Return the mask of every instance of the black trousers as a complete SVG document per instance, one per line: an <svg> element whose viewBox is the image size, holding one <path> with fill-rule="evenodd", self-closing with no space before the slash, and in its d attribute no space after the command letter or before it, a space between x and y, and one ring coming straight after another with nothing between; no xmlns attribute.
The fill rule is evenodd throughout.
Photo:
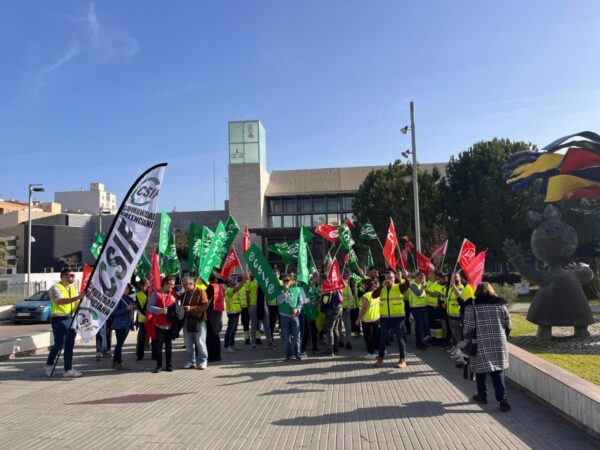
<svg viewBox="0 0 600 450"><path fill-rule="evenodd" d="M138 330L136 344L136 358L141 361L144 357L145 345L146 337L147 331L146 333L145 323L138 323Z"/></svg>
<svg viewBox="0 0 600 450"><path fill-rule="evenodd" d="M250 319L249 312L247 307L243 307L241 311L241 321L244 333L244 337L245 339L249 339L250 327Z"/></svg>
<svg viewBox="0 0 600 450"><path fill-rule="evenodd" d="M357 308L352 308L354 309L350 309L351 330L351 332L356 333L360 333L361 329L360 325L356 325L356 320L358 319L360 310Z"/></svg>
<svg viewBox="0 0 600 450"><path fill-rule="evenodd" d="M164 344L165 349L166 367L172 366L172 334L170 329L164 329L157 327L155 328L156 334L156 338L152 340L152 346L153 358L156 362L157 367L162 367L162 349Z"/></svg>
<svg viewBox="0 0 600 450"><path fill-rule="evenodd" d="M409 304L408 301L405 301L405 315L406 313L405 319L406 335L410 335L411 333L411 324L410 319L411 309Z"/></svg>
<svg viewBox="0 0 600 450"><path fill-rule="evenodd" d="M312 350L317 352L318 348L318 332L315 319L312 321L306 320L306 316L303 321L304 323L304 329L301 334L302 338L301 347L301 351L303 352L305 351L309 336L310 334L312 345Z"/></svg>
<svg viewBox="0 0 600 450"><path fill-rule="evenodd" d="M363 333L363 337L369 354L374 354L379 347L380 341L380 326L379 321L373 322L366 322L362 322Z"/></svg>
<svg viewBox="0 0 600 450"><path fill-rule="evenodd" d="M208 357L208 360L212 362L221 359L221 343L219 334L220 330L216 330L211 322L211 320L207 320L207 332L206 341Z"/></svg>
<svg viewBox="0 0 600 450"><path fill-rule="evenodd" d="M278 322L279 316L278 306L276 305L266 305L268 306L269 318L269 323L271 335L271 339L273 339L273 336L275 328L276 323Z"/></svg>

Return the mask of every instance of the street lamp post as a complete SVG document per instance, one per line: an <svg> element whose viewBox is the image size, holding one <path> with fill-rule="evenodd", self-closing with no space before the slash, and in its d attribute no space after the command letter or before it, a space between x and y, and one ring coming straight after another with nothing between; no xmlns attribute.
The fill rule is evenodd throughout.
<svg viewBox="0 0 600 450"><path fill-rule="evenodd" d="M403 156L408 157L408 153L412 154L412 174L413 182L414 204L415 230L415 239L416 249L419 253L421 251L420 224L418 179L416 145L415 118L414 120L414 102L410 101L410 115L411 123L410 127L406 126L401 129L402 134L406 134L410 128L411 134L412 151L408 152L409 151L402 152Z"/></svg>
<svg viewBox="0 0 600 450"><path fill-rule="evenodd" d="M107 215L110 214L110 210L106 210L102 207L100 207L99 210L99 231L101 236L104 237L103 235L102 226L103 218L102 220L103 215Z"/></svg>
<svg viewBox="0 0 600 450"><path fill-rule="evenodd" d="M32 192L43 192L45 191L44 187L40 184L29 184L28 187L29 198L28 207L28 237L27 241L28 245L27 256L27 295L29 296L31 293L31 248L32 232L31 234L32 222L31 212L32 206Z"/></svg>

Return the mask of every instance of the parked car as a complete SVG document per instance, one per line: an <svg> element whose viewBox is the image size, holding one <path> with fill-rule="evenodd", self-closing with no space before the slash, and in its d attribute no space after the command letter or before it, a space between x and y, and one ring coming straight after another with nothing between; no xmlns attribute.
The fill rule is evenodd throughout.
<svg viewBox="0 0 600 450"><path fill-rule="evenodd" d="M15 305L11 311L11 318L14 324L18 324L24 322L32 323L33 322L50 322L50 312L51 308L50 303L50 299L48 291L39 291L30 297Z"/></svg>

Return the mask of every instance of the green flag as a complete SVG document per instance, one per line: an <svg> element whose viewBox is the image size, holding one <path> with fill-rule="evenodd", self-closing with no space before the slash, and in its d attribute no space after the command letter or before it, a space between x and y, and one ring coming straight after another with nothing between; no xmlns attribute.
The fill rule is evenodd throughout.
<svg viewBox="0 0 600 450"><path fill-rule="evenodd" d="M150 262L144 253L142 253L142 255L136 267L136 269L137 273L140 278L140 279L144 279L151 268L151 264Z"/></svg>
<svg viewBox="0 0 600 450"><path fill-rule="evenodd" d="M368 250L367 259L367 270L372 267L374 267L374 263L370 247Z"/></svg>
<svg viewBox="0 0 600 450"><path fill-rule="evenodd" d="M299 243L297 239L296 241L270 244L268 248L270 252L280 255L286 265L295 263L298 256Z"/></svg>
<svg viewBox="0 0 600 450"><path fill-rule="evenodd" d="M303 229L302 225L299 240L297 274L297 282L305 284L303 285L308 286L309 279L308 260L307 244L305 242Z"/></svg>
<svg viewBox="0 0 600 450"><path fill-rule="evenodd" d="M365 241L377 240L377 235L372 224L368 220L361 228L359 234L359 239Z"/></svg>
<svg viewBox="0 0 600 450"><path fill-rule="evenodd" d="M214 236L214 232L204 225L202 232L202 238L199 243L197 243L195 250L196 263L198 272L199 272L207 256Z"/></svg>
<svg viewBox="0 0 600 450"><path fill-rule="evenodd" d="M100 232L97 232L93 243L90 248L90 252L94 257L94 259L97 259L99 255L103 245L103 240L102 236Z"/></svg>
<svg viewBox="0 0 600 450"><path fill-rule="evenodd" d="M261 287L267 300L271 300L277 297L281 293L282 289L272 269L268 263L266 258L256 244L254 243L243 255L249 269Z"/></svg>
<svg viewBox="0 0 600 450"><path fill-rule="evenodd" d="M173 276L177 276L181 274L181 268L176 249L175 236L174 234L170 234L168 245L166 253L163 255L164 267L164 272L168 275Z"/></svg>
<svg viewBox="0 0 600 450"><path fill-rule="evenodd" d="M312 233L310 229L302 226L301 228L302 230L302 235L303 233L305 243L307 243L311 241L314 237L314 233Z"/></svg>
<svg viewBox="0 0 600 450"><path fill-rule="evenodd" d="M224 244L219 253L216 257L214 263L214 267L220 267L222 262L234 241L240 229L237 223L233 217L229 215L229 217L225 224L226 239Z"/></svg>
<svg viewBox="0 0 600 450"><path fill-rule="evenodd" d="M171 222L171 219L166 212L162 211L161 217L159 238L158 247L158 253L163 254L166 252L168 246L169 236L169 230Z"/></svg>
<svg viewBox="0 0 600 450"><path fill-rule="evenodd" d="M350 272L350 276L355 280L357 284L360 284L362 280L362 278L357 274L351 271Z"/></svg>
<svg viewBox="0 0 600 450"><path fill-rule="evenodd" d="M351 249L348 253L348 266L350 270L350 271L354 272L358 274L360 273L360 270L358 258L355 251Z"/></svg>
<svg viewBox="0 0 600 450"><path fill-rule="evenodd" d="M202 230L199 226L192 222L190 225L188 235L188 268L189 272L193 275L197 274L198 269L196 262L195 252L199 251L199 247L201 243Z"/></svg>
<svg viewBox="0 0 600 450"><path fill-rule="evenodd" d="M214 266L214 262L226 240L227 235L224 224L220 221L215 232L206 256L203 260L199 275L208 284L210 275Z"/></svg>
<svg viewBox="0 0 600 450"><path fill-rule="evenodd" d="M354 244L351 231L347 224L345 223L338 228L338 235L341 246L347 250L350 250Z"/></svg>

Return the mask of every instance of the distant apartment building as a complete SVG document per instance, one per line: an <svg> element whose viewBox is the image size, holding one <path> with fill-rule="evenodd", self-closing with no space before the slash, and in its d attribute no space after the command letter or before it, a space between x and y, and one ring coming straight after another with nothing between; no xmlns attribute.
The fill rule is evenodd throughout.
<svg viewBox="0 0 600 450"><path fill-rule="evenodd" d="M101 211L106 213L115 214L117 210L116 195L105 191L105 187L103 183L90 183L90 190L85 190L82 188L78 191L55 192L55 201L62 205L62 212L71 212L86 213L96 215Z"/></svg>

